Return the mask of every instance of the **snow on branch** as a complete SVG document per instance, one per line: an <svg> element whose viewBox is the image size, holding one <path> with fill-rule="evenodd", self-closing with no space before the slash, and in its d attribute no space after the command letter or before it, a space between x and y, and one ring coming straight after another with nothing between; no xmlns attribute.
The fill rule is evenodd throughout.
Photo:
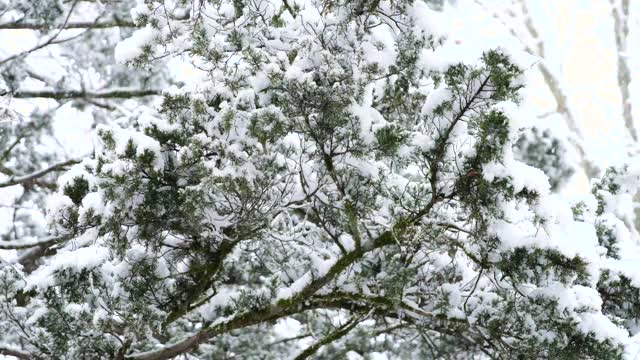
<svg viewBox="0 0 640 360"><path fill-rule="evenodd" d="M118 27L138 27L134 22L115 19L114 21L94 22L73 22L65 24L53 25L41 23L16 22L0 24L0 30L20 30L24 29L29 30L40 30L63 29L104 29Z"/></svg>
<svg viewBox="0 0 640 360"><path fill-rule="evenodd" d="M55 244L63 241L67 239L67 236L52 236L47 238L39 239L32 241L0 241L0 249L5 250L19 250L31 248L41 246L47 246Z"/></svg>
<svg viewBox="0 0 640 360"><path fill-rule="evenodd" d="M46 175L51 172L63 170L68 166L76 164L81 161L77 159L72 159L52 165L46 168L27 175L17 177L13 176L6 181L0 183L0 188L31 182Z"/></svg>
<svg viewBox="0 0 640 360"><path fill-rule="evenodd" d="M138 97L152 96L161 94L161 90L149 89L112 89L104 91L67 90L56 91L52 90L31 91L27 90L23 91L18 91L11 93L6 93L14 98L48 98L57 100L70 99L124 99Z"/></svg>
<svg viewBox="0 0 640 360"><path fill-rule="evenodd" d="M19 350L15 350L14 348L7 346L0 346L0 355L3 355L13 357L20 359L32 359L31 355L25 352Z"/></svg>

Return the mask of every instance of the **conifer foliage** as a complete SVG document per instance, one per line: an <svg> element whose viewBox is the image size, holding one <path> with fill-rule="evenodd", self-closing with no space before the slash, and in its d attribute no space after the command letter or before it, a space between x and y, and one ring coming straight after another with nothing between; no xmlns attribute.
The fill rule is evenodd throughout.
<svg viewBox="0 0 640 360"><path fill-rule="evenodd" d="M162 66L167 58L180 57L194 64L203 75L199 83L165 88L162 104L96 127L96 153L73 166L58 182L58 190L47 197L47 214L52 236L38 242L2 241L0 246L16 260L0 262L0 353L34 359L169 359L183 354L188 359L370 358L376 354L395 359L456 358L622 359L633 345L634 322L640 314L640 273L631 266L638 253L629 213L640 170L632 167L612 168L593 185L593 194L571 202L552 194L545 172L514 159L513 148L520 135L514 117L525 70L503 49L487 49L475 62L443 61L448 44L438 30L437 4L416 0L212 0L208 1L140 1L131 11L137 30L115 47L115 59L135 71Z"/></svg>

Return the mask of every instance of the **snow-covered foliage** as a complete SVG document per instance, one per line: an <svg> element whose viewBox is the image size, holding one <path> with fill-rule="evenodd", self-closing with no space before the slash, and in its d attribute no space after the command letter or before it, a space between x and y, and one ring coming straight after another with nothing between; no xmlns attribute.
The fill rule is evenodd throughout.
<svg viewBox="0 0 640 360"><path fill-rule="evenodd" d="M199 80L166 88L159 107L142 107L95 129L96 149L57 180L57 191L45 199L51 237L39 240L18 238L0 243L0 351L18 356L52 359L64 358L167 359L181 355L200 359L369 358L376 356L403 359L446 358L622 358L633 351L640 307L640 270L632 266L640 257L631 196L638 190L640 167L613 167L593 183L593 194L569 201L553 193L546 173L514 158L514 148L520 135L514 108L524 83L523 69L505 49L488 49L472 63L452 58L456 47L440 34L437 6L423 1L218 0L205 2L141 1L130 11L138 29L115 47L115 61L143 72L174 58L186 59L200 73Z"/></svg>
<svg viewBox="0 0 640 360"><path fill-rule="evenodd" d="M0 5L0 237L4 240L17 240L26 237L47 236L48 230L42 211L45 207L46 197L57 190L57 178L59 174L93 152L91 130L98 124L112 123L115 117L127 122L131 109L143 108L161 93L159 89L167 84L166 67L148 71L132 71L127 66L116 64L113 60L114 48L118 42L130 36L135 25L130 18L130 11L136 1L101 2L33 0L2 0Z"/></svg>
<svg viewBox="0 0 640 360"><path fill-rule="evenodd" d="M529 165L539 168L548 176L552 191L556 190L566 183L575 171L574 166L568 156L567 144L560 138L555 136L551 130L547 129L542 130L537 127L533 127L522 132L516 143L514 150L515 157Z"/></svg>

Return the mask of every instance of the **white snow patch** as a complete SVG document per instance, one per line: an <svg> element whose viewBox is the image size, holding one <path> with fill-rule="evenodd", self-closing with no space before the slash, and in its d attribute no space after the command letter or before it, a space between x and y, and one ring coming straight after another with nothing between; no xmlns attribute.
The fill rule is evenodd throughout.
<svg viewBox="0 0 640 360"><path fill-rule="evenodd" d="M69 251L60 251L51 259L47 265L41 267L29 276L26 280L27 284L26 289L30 289L37 288L41 290L53 285L55 281L54 272L58 270L67 269L72 269L75 271L80 271L86 269L93 268L104 262L109 256L109 250L101 246L91 246Z"/></svg>
<svg viewBox="0 0 640 360"><path fill-rule="evenodd" d="M133 33L132 36L118 43L115 48L114 52L115 62L123 64L143 54L143 47L150 44L153 40L155 36L155 31L149 24L146 27L138 30Z"/></svg>

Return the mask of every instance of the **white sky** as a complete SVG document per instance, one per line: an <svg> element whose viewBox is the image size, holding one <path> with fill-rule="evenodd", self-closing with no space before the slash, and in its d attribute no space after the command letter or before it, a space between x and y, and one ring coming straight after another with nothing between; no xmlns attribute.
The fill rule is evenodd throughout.
<svg viewBox="0 0 640 360"><path fill-rule="evenodd" d="M568 98L569 105L579 126L591 156L602 168L625 160L625 146L631 141L622 121L621 97L617 81L617 59L614 34L614 27L609 0L527 0L534 24L544 42L547 65L557 76ZM453 33L462 41L476 41L483 46L519 46L506 27L484 11L472 0L458 0L457 7L466 11L452 10L450 16L461 13L471 14L452 21ZM539 115L555 109L555 101L547 89L543 79L537 72L531 71L528 76L525 107L532 109ZM640 50L639 33L640 1L632 0L629 25L630 29L628 54L633 55ZM632 74L631 95L632 104L639 104L633 109L636 123L640 123L640 102L633 100L638 99L640 83L632 83L640 74L640 68L633 57L629 62ZM569 193L581 193L589 191L585 174L577 174L565 191ZM557 127L558 118L550 118L545 126ZM500 6L505 4L505 0L492 0L487 3ZM543 123L545 119L537 119L538 124Z"/></svg>

